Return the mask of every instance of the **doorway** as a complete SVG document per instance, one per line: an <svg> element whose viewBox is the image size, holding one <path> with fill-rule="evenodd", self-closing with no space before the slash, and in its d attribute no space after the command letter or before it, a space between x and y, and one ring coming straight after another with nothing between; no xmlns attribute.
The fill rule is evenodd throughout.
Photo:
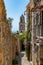
<svg viewBox="0 0 43 65"><path fill-rule="evenodd" d="M22 42L21 47L21 51L25 51L25 46Z"/></svg>
<svg viewBox="0 0 43 65"><path fill-rule="evenodd" d="M42 13L42 34L41 34L43 37L43 10Z"/></svg>

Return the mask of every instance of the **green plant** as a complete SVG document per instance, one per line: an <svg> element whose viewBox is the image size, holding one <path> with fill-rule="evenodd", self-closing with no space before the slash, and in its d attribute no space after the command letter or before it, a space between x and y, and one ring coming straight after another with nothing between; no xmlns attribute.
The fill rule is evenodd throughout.
<svg viewBox="0 0 43 65"><path fill-rule="evenodd" d="M10 18L8 18L8 23L10 27L11 29L12 27L13 18L8 17Z"/></svg>
<svg viewBox="0 0 43 65"><path fill-rule="evenodd" d="M28 60L30 60L30 46L31 45L27 44L26 49L26 55Z"/></svg>
<svg viewBox="0 0 43 65"><path fill-rule="evenodd" d="M31 32L28 32L27 37L27 42L30 42L31 40Z"/></svg>
<svg viewBox="0 0 43 65"><path fill-rule="evenodd" d="M18 63L18 62L15 58L12 62L12 65L17 65Z"/></svg>
<svg viewBox="0 0 43 65"><path fill-rule="evenodd" d="M24 33L20 35L19 38L21 43L23 43L24 40L26 36L26 33Z"/></svg>

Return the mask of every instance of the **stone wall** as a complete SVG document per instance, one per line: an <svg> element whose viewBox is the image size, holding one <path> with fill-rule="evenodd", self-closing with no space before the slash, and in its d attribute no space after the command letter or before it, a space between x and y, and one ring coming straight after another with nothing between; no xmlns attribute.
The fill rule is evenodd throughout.
<svg viewBox="0 0 43 65"><path fill-rule="evenodd" d="M4 4L4 0L0 0L0 65L12 65L12 61L14 57L15 60L16 54L17 49L16 51L16 45L17 45L15 36L14 36L12 32L11 34L11 29L10 29L6 15L5 5Z"/></svg>
<svg viewBox="0 0 43 65"><path fill-rule="evenodd" d="M43 12L43 4L40 3L43 2L42 0L38 1L39 0L35 1L37 0L30 0L30 2L27 7L27 11L26 9L27 15L30 11L31 14L29 14L31 21L30 19L31 25L31 32L32 36L31 39L32 49L31 53L32 51L32 61L33 65L43 65L43 61L42 63L43 59L43 52L42 54L43 50L43 40L42 42L43 38L43 14L42 16ZM30 3L30 7L29 5ZM41 41L41 42L40 43L40 41Z"/></svg>

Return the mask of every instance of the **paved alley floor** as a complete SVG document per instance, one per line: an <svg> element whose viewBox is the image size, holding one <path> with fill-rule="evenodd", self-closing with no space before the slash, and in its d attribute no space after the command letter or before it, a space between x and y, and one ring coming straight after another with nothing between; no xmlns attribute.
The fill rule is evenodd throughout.
<svg viewBox="0 0 43 65"><path fill-rule="evenodd" d="M17 65L30 65L28 60L27 59L25 52L21 52L18 58L18 59L19 64Z"/></svg>

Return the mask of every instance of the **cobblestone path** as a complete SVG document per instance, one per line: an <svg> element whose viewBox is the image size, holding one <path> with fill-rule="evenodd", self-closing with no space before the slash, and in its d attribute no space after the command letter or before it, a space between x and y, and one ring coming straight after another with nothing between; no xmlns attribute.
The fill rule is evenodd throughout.
<svg viewBox="0 0 43 65"><path fill-rule="evenodd" d="M18 58L18 59L19 64L17 65L30 65L28 60L27 59L25 52L21 52Z"/></svg>

